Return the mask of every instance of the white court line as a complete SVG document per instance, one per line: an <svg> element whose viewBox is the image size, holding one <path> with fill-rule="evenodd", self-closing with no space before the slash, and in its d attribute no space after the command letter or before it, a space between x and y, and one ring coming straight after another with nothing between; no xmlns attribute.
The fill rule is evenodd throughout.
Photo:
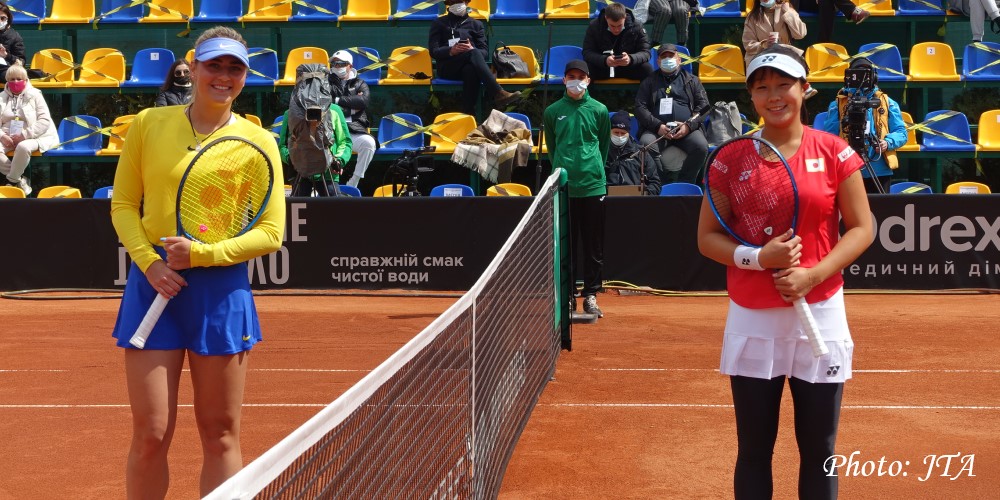
<svg viewBox="0 0 1000 500"><path fill-rule="evenodd" d="M30 404L0 404L0 409L95 409L110 408L114 409L123 408L129 408L130 404L38 404L34 405ZM272 408L291 407L298 407L321 408L327 406L329 403L276 403L270 404L258 403L256 404L251 403L242 405L245 407ZM178 404L178 408L193 408L193 404Z"/></svg>
<svg viewBox="0 0 1000 500"><path fill-rule="evenodd" d="M0 373L10 373L33 372L66 372L70 370L56 369L0 369Z"/></svg>
<svg viewBox="0 0 1000 500"><path fill-rule="evenodd" d="M1000 369L854 369L853 373L966 373L989 374L1000 373ZM593 368L594 371L629 372L714 372L718 373L719 369L699 368Z"/></svg>
<svg viewBox="0 0 1000 500"><path fill-rule="evenodd" d="M298 369L292 368L288 369L268 368L262 368L260 369L250 369L250 371L273 372L313 372L326 373L331 372L335 373L344 372L357 372L366 373L372 370L358 369Z"/></svg>
<svg viewBox="0 0 1000 500"><path fill-rule="evenodd" d="M674 403L547 403L540 403L536 406L565 407L623 408L733 408L733 404L696 404ZM1000 410L1000 406L956 406L934 405L843 405L842 409L915 410Z"/></svg>

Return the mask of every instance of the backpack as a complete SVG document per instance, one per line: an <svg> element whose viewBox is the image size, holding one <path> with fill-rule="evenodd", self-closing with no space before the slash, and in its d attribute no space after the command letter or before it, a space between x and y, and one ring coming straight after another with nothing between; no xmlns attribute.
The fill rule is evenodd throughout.
<svg viewBox="0 0 1000 500"><path fill-rule="evenodd" d="M526 63L521 57L501 41L495 50L493 58L493 65L498 78L525 78L532 75Z"/></svg>
<svg viewBox="0 0 1000 500"><path fill-rule="evenodd" d="M707 140L710 145L717 145L729 139L742 135L742 122L739 111L735 102L730 102L718 101L710 111L707 118L708 124L705 130L705 135Z"/></svg>
<svg viewBox="0 0 1000 500"><path fill-rule="evenodd" d="M330 107L332 100L328 69L323 64L302 64L296 70L296 82L289 104L289 132L287 141L291 163L296 172L303 176L310 176L324 173L334 160L331 148L334 142L334 129Z"/></svg>

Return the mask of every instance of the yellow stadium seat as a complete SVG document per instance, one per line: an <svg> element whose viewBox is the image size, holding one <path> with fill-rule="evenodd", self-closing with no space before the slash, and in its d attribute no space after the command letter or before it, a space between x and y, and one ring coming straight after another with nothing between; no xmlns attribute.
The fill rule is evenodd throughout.
<svg viewBox="0 0 1000 500"><path fill-rule="evenodd" d="M745 82L744 57L740 48L731 44L711 44L705 46L702 50L698 67L698 77L703 83Z"/></svg>
<svg viewBox="0 0 1000 500"><path fill-rule="evenodd" d="M958 73L954 52L949 45L941 42L922 42L912 46L909 58L909 74L912 81L960 81L961 77Z"/></svg>
<svg viewBox="0 0 1000 500"><path fill-rule="evenodd" d="M82 198L81 191L77 188L61 185L47 187L40 190L37 195L38 198Z"/></svg>
<svg viewBox="0 0 1000 500"><path fill-rule="evenodd" d="M98 156L119 156L123 148L124 139L135 115L130 114L116 117L111 127L108 146L98 151Z"/></svg>
<svg viewBox="0 0 1000 500"><path fill-rule="evenodd" d="M948 185L945 192L947 194L991 194L991 189L986 185L981 183L968 181L961 181Z"/></svg>
<svg viewBox="0 0 1000 500"><path fill-rule="evenodd" d="M51 76L47 78L31 80L32 85L39 88L62 87L69 87L73 84L74 74L74 65L73 55L68 50L57 48L39 50L33 56L31 62L31 68L37 69L50 74Z"/></svg>
<svg viewBox="0 0 1000 500"><path fill-rule="evenodd" d="M286 59L284 73L284 77L276 82L277 85L294 85L296 80L296 71L299 65L304 64L321 64L329 68L329 55L325 49L316 47L298 47L291 50Z"/></svg>
<svg viewBox="0 0 1000 500"><path fill-rule="evenodd" d="M438 115L430 126L430 145L436 147L435 153L453 153L458 142L466 138L469 133L478 126L473 116L461 113L446 113Z"/></svg>
<svg viewBox="0 0 1000 500"><path fill-rule="evenodd" d="M488 21L491 10L490 0L471 0L468 5L470 14L470 17Z"/></svg>
<svg viewBox="0 0 1000 500"><path fill-rule="evenodd" d="M430 53L426 48L415 46L404 46L393 50L390 57L392 62L388 63L387 77L379 81L381 85L429 85L431 81L430 77L433 71ZM424 76L428 78L418 78Z"/></svg>
<svg viewBox="0 0 1000 500"><path fill-rule="evenodd" d="M1000 151L1000 110L995 109L981 113L978 123L978 137L977 142L981 150L986 151Z"/></svg>
<svg viewBox="0 0 1000 500"><path fill-rule="evenodd" d="M193 63L194 61L194 54L195 52L193 48L188 50L185 56L185 60L189 63Z"/></svg>
<svg viewBox="0 0 1000 500"><path fill-rule="evenodd" d="M510 49L524 60L530 73L530 77L504 78L498 78L497 81L502 85L527 85L541 78L539 65L534 52L532 48L526 46L514 45L508 45Z"/></svg>
<svg viewBox="0 0 1000 500"><path fill-rule="evenodd" d="M7 198L26 198L24 191L19 188L15 186L8 186L4 185L0 187L0 197Z"/></svg>
<svg viewBox="0 0 1000 500"><path fill-rule="evenodd" d="M911 114L901 110L901 115L905 124L908 129L907 132L907 140L905 144L896 150L897 152L914 151L920 151L920 146L916 138L916 133L915 129L909 129L914 124Z"/></svg>
<svg viewBox="0 0 1000 500"><path fill-rule="evenodd" d="M590 4L589 0L546 0L544 12L540 14L540 18L547 19L561 18L562 19L588 19L590 16Z"/></svg>
<svg viewBox="0 0 1000 500"><path fill-rule="evenodd" d="M95 17L95 6L94 2L75 0L53 0L51 11L49 16L41 20L41 24L80 23L90 23Z"/></svg>
<svg viewBox="0 0 1000 500"><path fill-rule="evenodd" d="M125 79L125 60L123 54L115 48L95 48L86 52L81 63L79 78L73 82L73 87L119 87L121 82Z"/></svg>
<svg viewBox="0 0 1000 500"><path fill-rule="evenodd" d="M391 13L390 0L347 0L347 5L345 13L339 18L343 21L387 21Z"/></svg>
<svg viewBox="0 0 1000 500"><path fill-rule="evenodd" d="M193 0L157 0L149 4L149 11L148 15L139 20L142 23L169 23L186 22L194 17L194 13Z"/></svg>
<svg viewBox="0 0 1000 500"><path fill-rule="evenodd" d="M855 5L869 12L871 16L895 16L896 13L892 6L892 0L851 0Z"/></svg>
<svg viewBox="0 0 1000 500"><path fill-rule="evenodd" d="M276 0L250 0L247 10L247 14L239 18L239 22L286 22L292 14L292 2L280 2Z"/></svg>
<svg viewBox="0 0 1000 500"><path fill-rule="evenodd" d="M380 186L375 190L372 196L375 197L392 197L394 188L392 184ZM402 184L395 184L395 190L397 194L402 192L406 186Z"/></svg>
<svg viewBox="0 0 1000 500"><path fill-rule="evenodd" d="M850 56L844 46L834 43L817 43L807 48L804 57L807 64L810 69L807 80L811 82L844 82L844 71L848 68Z"/></svg>
<svg viewBox="0 0 1000 500"><path fill-rule="evenodd" d="M244 118L253 123L263 128L262 122L260 118L258 116L251 114L243 114Z"/></svg>
<svg viewBox="0 0 1000 500"><path fill-rule="evenodd" d="M532 196L530 188L522 184L514 183L501 183L489 187L487 190L487 196Z"/></svg>

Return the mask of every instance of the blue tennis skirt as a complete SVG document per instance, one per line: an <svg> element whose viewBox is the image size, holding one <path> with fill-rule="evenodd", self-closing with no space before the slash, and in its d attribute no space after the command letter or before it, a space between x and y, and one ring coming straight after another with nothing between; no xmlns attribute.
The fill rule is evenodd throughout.
<svg viewBox="0 0 1000 500"><path fill-rule="evenodd" d="M184 277L188 283L168 304L148 338L144 349L165 350L186 349L201 355L228 355L250 350L262 338L261 331L249 282L246 263L222 267L197 267L184 272ZM113 334L119 347L134 348L129 341L157 294L137 265L132 263ZM162 254L162 250L156 246L157 251Z"/></svg>

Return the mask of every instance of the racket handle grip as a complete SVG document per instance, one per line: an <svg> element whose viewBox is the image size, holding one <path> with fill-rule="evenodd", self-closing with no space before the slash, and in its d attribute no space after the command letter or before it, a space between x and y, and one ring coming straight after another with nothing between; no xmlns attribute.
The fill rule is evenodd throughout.
<svg viewBox="0 0 1000 500"><path fill-rule="evenodd" d="M821 357L829 353L829 351L819 331L818 325L809 308L804 298L799 298L794 301L794 307L805 330L815 357Z"/></svg>
<svg viewBox="0 0 1000 500"><path fill-rule="evenodd" d="M157 295L134 334L129 341L130 344L139 349L143 349L149 335L165 308L170 299L160 294Z"/></svg>

